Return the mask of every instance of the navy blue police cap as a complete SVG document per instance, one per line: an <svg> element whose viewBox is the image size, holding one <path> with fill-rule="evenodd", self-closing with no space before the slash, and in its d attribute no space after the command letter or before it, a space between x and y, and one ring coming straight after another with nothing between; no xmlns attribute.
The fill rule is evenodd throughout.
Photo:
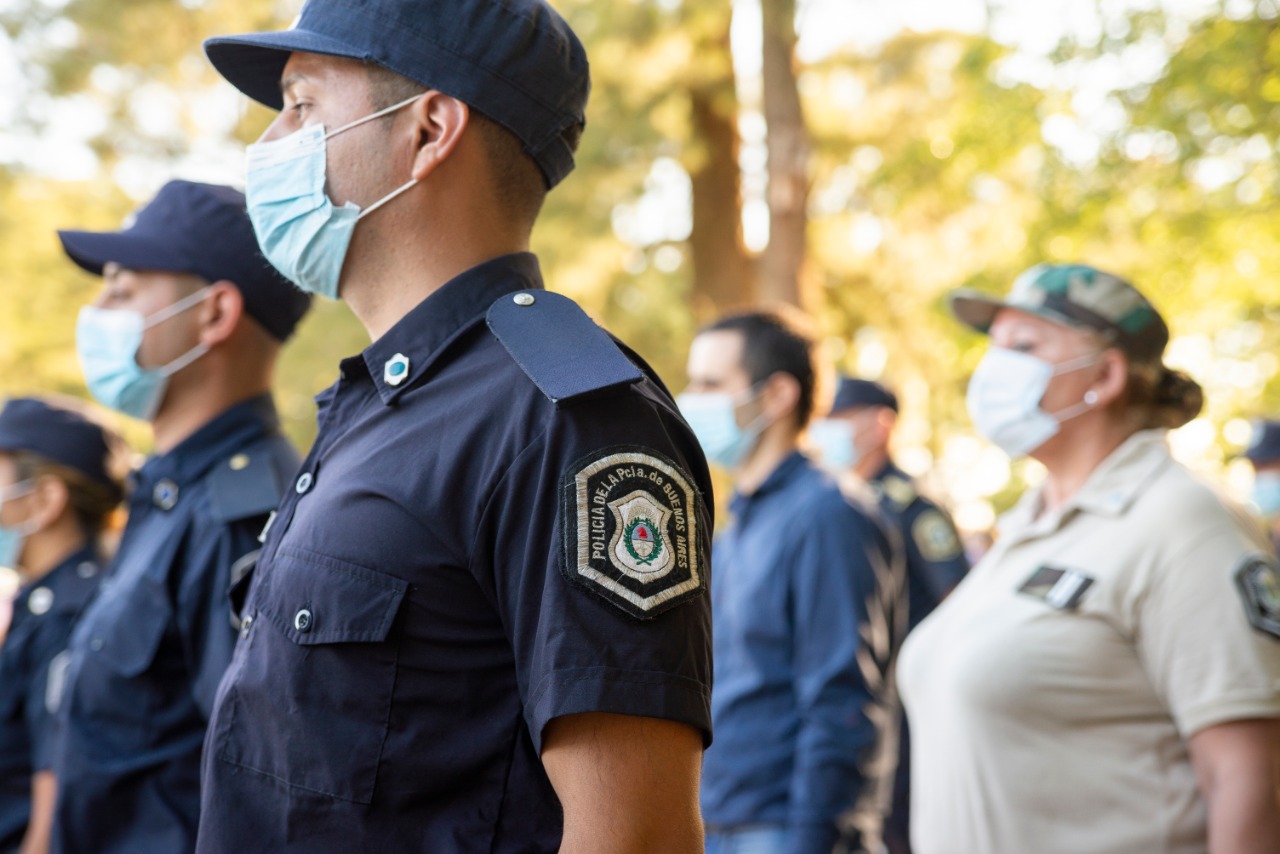
<svg viewBox="0 0 1280 854"><path fill-rule="evenodd" d="M832 413L864 407L887 407L895 412L899 411L898 399L892 392L880 383L842 376L839 380L836 394L831 409Z"/></svg>
<svg viewBox="0 0 1280 854"><path fill-rule="evenodd" d="M424 86L460 100L512 132L539 167L549 188L557 185L574 167L574 141L584 121L590 83L586 50L566 22L543 0L307 0L293 26L288 30L210 38L204 42L206 54L218 72L248 97L279 111L283 105L279 80L291 52L319 54L375 63Z"/></svg>
<svg viewBox="0 0 1280 854"><path fill-rule="evenodd" d="M59 406L38 398L10 398L0 410L0 452L28 452L81 473L89 480L118 488L118 483L111 473L112 452L104 428L73 409Z"/></svg>
<svg viewBox="0 0 1280 854"><path fill-rule="evenodd" d="M311 298L286 279L262 256L246 207L244 194L230 187L175 180L163 186L154 199L138 211L129 225L119 232L58 231L66 254L81 268L100 276L106 263L113 262L130 269L175 272L196 274L211 283L226 279L236 285L243 297L245 310L276 339L286 341L310 306Z"/></svg>
<svg viewBox="0 0 1280 854"><path fill-rule="evenodd" d="M278 111L285 104L280 93L280 74L293 51L355 59L379 65L422 85L464 102L515 134L551 188L573 170L573 149L580 126L586 124L586 98L592 87L585 49L568 24L543 0L307 0L291 29L206 39L205 53L220 75L250 98Z"/></svg>
<svg viewBox="0 0 1280 854"><path fill-rule="evenodd" d="M1271 420L1260 420L1253 423L1253 430L1250 442L1244 453L1245 457L1256 464L1274 462L1280 459L1280 422Z"/></svg>

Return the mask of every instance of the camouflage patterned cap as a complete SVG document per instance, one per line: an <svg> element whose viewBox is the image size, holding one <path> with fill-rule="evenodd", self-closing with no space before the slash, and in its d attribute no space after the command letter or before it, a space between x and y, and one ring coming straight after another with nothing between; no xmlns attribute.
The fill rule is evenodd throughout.
<svg viewBox="0 0 1280 854"><path fill-rule="evenodd" d="M1041 264L1028 269L1016 279L1008 296L1002 300L975 290L963 289L955 291L950 298L951 311L962 322L985 335L999 309L1010 308L1036 315L1064 325L1098 332L1132 357L1141 360L1159 359L1169 339L1167 325L1153 306L1133 285L1117 276L1082 264L1064 265Z"/></svg>

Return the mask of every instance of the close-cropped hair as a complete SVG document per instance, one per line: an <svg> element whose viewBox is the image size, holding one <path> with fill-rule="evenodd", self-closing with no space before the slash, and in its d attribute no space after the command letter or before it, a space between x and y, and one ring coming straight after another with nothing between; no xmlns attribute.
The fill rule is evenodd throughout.
<svg viewBox="0 0 1280 854"><path fill-rule="evenodd" d="M794 377L800 390L795 413L797 426L804 427L814 415L819 385L819 377L816 338L810 330L807 318L796 310L784 306L729 315L706 326L699 332L735 332L743 336L742 365L754 386L779 373Z"/></svg>
<svg viewBox="0 0 1280 854"><path fill-rule="evenodd" d="M491 165L498 203L518 220L531 228L541 210L548 191L544 177L534 160L524 152L522 143L512 132L474 108L470 108L470 127L476 130L482 139ZM426 90L424 86L378 64L366 62L373 111L388 108ZM566 133L565 137L575 151L581 134L580 126L576 133Z"/></svg>

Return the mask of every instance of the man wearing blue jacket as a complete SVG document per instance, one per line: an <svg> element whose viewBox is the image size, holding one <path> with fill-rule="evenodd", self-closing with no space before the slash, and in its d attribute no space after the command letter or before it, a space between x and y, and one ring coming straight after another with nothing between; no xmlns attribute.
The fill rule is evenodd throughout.
<svg viewBox="0 0 1280 854"><path fill-rule="evenodd" d="M895 570L893 548L873 509L849 498L798 449L800 437L814 410L817 384L813 340L788 318L766 311L726 317L703 330L693 341L688 362L689 386L678 403L710 461L730 471L734 484L730 525L717 533L713 548L712 606L715 677L711 714L717 738L704 757L702 799L708 854L743 850L797 854L829 854L839 835L838 822L874 784L885 784L869 766L881 737L879 708L890 701L887 675L899 627L894 625L902 573Z"/></svg>

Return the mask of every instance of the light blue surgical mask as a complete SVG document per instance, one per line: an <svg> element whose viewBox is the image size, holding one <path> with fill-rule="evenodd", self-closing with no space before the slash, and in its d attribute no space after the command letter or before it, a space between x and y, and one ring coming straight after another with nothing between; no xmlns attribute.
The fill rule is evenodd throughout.
<svg viewBox="0 0 1280 854"><path fill-rule="evenodd" d="M97 401L117 411L144 420L150 420L158 410L171 376L206 353L208 346L200 343L178 358L159 368L142 368L136 360L146 329L185 311L207 298L209 288L204 288L146 317L135 311L103 309L84 305L78 317L76 336L77 353L89 391Z"/></svg>
<svg viewBox="0 0 1280 854"><path fill-rule="evenodd" d="M1270 521L1280 517L1280 472L1261 472L1255 475L1251 497L1251 501L1258 511L1266 520Z"/></svg>
<svg viewBox="0 0 1280 854"><path fill-rule="evenodd" d="M740 403L734 396L726 393L692 393L686 392L676 399L677 405L709 461L728 469L736 468L754 448L765 426L763 414L745 428L737 424L736 411Z"/></svg>
<svg viewBox="0 0 1280 854"><path fill-rule="evenodd" d="M29 522L21 526L12 526L0 525L0 566L16 570L26 538L32 531ZM31 492L34 488L33 482L28 480L13 484L0 491L0 509L9 500Z"/></svg>
<svg viewBox="0 0 1280 854"><path fill-rule="evenodd" d="M810 443L818 454L823 465L834 471L843 471L855 467L863 456L856 444L858 433L849 422L838 419L819 419L810 425L808 431Z"/></svg>
<svg viewBox="0 0 1280 854"><path fill-rule="evenodd" d="M353 128L396 111L422 97L415 95L399 103L326 133L323 124L308 125L285 137L272 141L252 144L247 147L246 197L248 212L263 255L284 276L305 291L337 299L342 267L357 221L419 183L412 179L363 210L349 201L339 208L326 196L326 140Z"/></svg>

